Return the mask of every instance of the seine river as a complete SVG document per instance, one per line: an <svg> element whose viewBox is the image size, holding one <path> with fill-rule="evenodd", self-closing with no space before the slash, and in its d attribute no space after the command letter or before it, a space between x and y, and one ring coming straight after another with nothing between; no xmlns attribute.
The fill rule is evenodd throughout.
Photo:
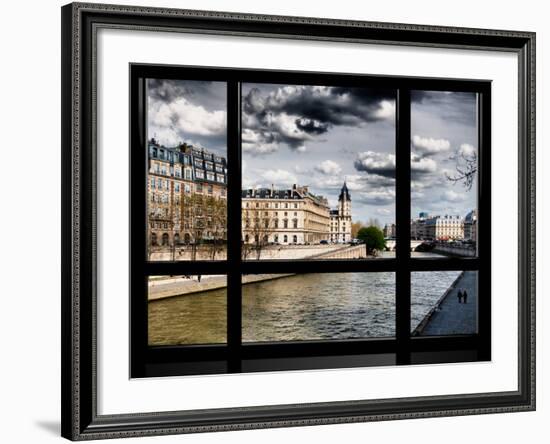
<svg viewBox="0 0 550 444"><path fill-rule="evenodd" d="M247 342L390 337L395 335L395 272L377 272L376 273L306 274L290 276L243 286L243 341ZM202 293L169 298L149 303L149 344L154 345L212 343L223 343L226 339L226 289L221 289ZM413 273L411 288L411 330L415 327L458 276L459 271Z"/></svg>

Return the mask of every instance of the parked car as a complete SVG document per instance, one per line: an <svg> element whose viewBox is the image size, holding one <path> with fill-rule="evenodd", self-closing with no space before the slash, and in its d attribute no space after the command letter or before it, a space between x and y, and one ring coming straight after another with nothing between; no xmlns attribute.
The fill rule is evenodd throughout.
<svg viewBox="0 0 550 444"><path fill-rule="evenodd" d="M321 240L320 243L321 245L325 245L329 243L328 242L327 240Z"/></svg>

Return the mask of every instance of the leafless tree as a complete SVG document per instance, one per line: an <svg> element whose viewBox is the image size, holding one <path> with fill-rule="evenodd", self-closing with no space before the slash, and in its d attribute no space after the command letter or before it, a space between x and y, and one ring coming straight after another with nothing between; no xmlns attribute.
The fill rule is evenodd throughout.
<svg viewBox="0 0 550 444"><path fill-rule="evenodd" d="M262 215L261 209L243 209L242 214L243 243L242 254L247 256L254 251L256 255L256 259L259 260L261 256L262 251L268 244L269 235L273 233L275 229L275 220L268 212L268 215Z"/></svg>
<svg viewBox="0 0 550 444"><path fill-rule="evenodd" d="M227 222L227 203L225 199L213 197L207 197L205 200L207 223L207 229L211 234L208 246L210 259L214 260L217 254L223 252L226 244Z"/></svg>
<svg viewBox="0 0 550 444"><path fill-rule="evenodd" d="M456 160L456 173L452 175L445 173L448 180L455 183L462 182L464 186L468 191L472 188L478 168L477 155L475 151L471 154L468 154L463 151L461 151L451 158Z"/></svg>

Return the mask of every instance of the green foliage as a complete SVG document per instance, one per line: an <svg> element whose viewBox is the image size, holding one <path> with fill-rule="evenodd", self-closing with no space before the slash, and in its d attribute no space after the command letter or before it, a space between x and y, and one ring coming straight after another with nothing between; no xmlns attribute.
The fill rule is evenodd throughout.
<svg viewBox="0 0 550 444"><path fill-rule="evenodd" d="M375 251L382 251L385 247L385 241L383 232L378 227L374 226L370 226L361 228L358 232L357 237L362 243L366 244L367 254L371 254Z"/></svg>

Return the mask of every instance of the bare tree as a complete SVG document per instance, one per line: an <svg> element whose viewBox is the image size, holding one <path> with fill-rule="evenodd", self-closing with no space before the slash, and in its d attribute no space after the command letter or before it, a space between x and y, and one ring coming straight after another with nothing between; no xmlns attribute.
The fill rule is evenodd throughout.
<svg viewBox="0 0 550 444"><path fill-rule="evenodd" d="M204 231L206 227L206 215L205 200L203 195L196 193L184 196L182 208L181 209L183 215L182 219L186 222L187 229L190 234L191 260L196 260L198 248L202 242L204 235Z"/></svg>
<svg viewBox="0 0 550 444"><path fill-rule="evenodd" d="M207 222L206 227L210 234L209 244L208 242L209 255L212 260L214 260L217 254L223 252L225 247L227 234L227 203L225 199L213 197L207 197L205 200Z"/></svg>
<svg viewBox="0 0 550 444"><path fill-rule="evenodd" d="M243 254L249 255L253 251L246 251L250 245L250 249L255 251L257 260L260 259L262 250L269 244L269 235L273 233L275 229L275 220L269 213L262 215L261 209L245 209L242 211L243 239Z"/></svg>
<svg viewBox="0 0 550 444"><path fill-rule="evenodd" d="M456 173L452 176L447 173L445 173L448 180L455 183L463 182L464 186L468 191L472 188L478 168L477 155L475 151L471 154L465 153L464 151L460 151L455 155L450 158L456 160Z"/></svg>

